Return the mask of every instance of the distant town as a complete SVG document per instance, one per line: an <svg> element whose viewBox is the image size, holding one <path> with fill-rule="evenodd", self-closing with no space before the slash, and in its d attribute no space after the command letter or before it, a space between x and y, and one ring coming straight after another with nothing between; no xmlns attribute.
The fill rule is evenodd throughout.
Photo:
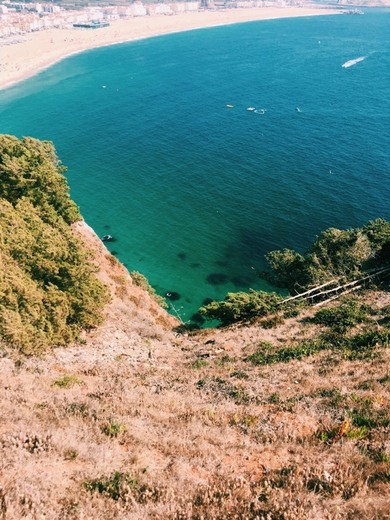
<svg viewBox="0 0 390 520"><path fill-rule="evenodd" d="M252 1L242 0L233 1L229 0L204 0L155 3L124 0L110 1L110 6L102 2L69 3L61 2L40 3L16 2L6 0L0 3L0 37L8 41L17 36L32 32L56 28L97 29L109 25L111 20L126 18L159 15L173 15L177 13L190 12L206 9L214 9L260 7L277 7L298 6L303 3L292 0L273 1L269 0L256 0Z"/></svg>
<svg viewBox="0 0 390 520"><path fill-rule="evenodd" d="M2 44L11 43L13 38L31 32L57 28L94 29L105 27L113 20L136 17L159 15L174 15L178 13L191 12L208 9L215 10L219 9L269 7L330 7L344 7L357 5L390 6L390 0L282 0L194 0L170 2L170 1L163 2L132 0L110 0L108 6L105 0L86 1L82 0L71 1L63 0L42 3L26 2L16 2L9 0L5 0L0 3L0 39L4 40Z"/></svg>

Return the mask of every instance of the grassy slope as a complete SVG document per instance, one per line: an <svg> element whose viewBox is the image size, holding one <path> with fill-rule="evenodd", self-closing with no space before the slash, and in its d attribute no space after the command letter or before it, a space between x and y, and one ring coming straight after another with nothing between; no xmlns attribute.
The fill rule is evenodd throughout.
<svg viewBox="0 0 390 520"><path fill-rule="evenodd" d="M246 360L262 341L270 341L277 350L295 340L318 336L321 326L310 324L302 316L266 330L257 325L202 332L194 336L177 336L171 330L176 321L160 310L149 296L132 284L128 274L83 224L76 226L96 255L101 277L109 285L114 298L107 308L106 324L85 336L83 343L67 349L59 348L43 359L0 359L0 518L12 520L21 518L80 519L202 518L332 519L351 518L390 519L390 351L383 348L368 351L364 359L347 359L346 354L329 349L299 360L257 367ZM384 292L361 295L377 310L390 303L389 286Z"/></svg>

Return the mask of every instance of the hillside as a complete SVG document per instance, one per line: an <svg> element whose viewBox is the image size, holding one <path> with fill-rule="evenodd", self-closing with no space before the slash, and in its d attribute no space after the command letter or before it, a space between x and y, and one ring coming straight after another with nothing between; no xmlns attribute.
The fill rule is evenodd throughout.
<svg viewBox="0 0 390 520"><path fill-rule="evenodd" d="M158 306L153 295L137 284L83 220L69 223L75 240L82 242L97 278L107 287L111 299L104 306L102 323L80 333L70 345L53 347L40 355L26 355L2 343L0 351L0 519L160 519L385 519L390 517L390 358L388 335L390 319L390 288L388 276L377 286L371 286L320 307L306 307L295 316L287 318L280 313L217 329L178 333L178 322Z"/></svg>

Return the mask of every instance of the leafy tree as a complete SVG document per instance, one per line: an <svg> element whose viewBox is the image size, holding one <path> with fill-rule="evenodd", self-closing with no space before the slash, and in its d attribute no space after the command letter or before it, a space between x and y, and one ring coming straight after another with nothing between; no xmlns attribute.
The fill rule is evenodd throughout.
<svg viewBox="0 0 390 520"><path fill-rule="evenodd" d="M378 267L390 261L390 223L383 219L377 219L360 228L345 230L330 228L319 235L307 253L303 255L291 250L271 251L266 258L272 270L271 279L277 284L288 288L292 293L298 288L303 289L329 281L334 278L341 278L352 279L361 276L367 267Z"/></svg>
<svg viewBox="0 0 390 520"><path fill-rule="evenodd" d="M365 232L373 247L376 249L373 263L377 265L386 265L390 263L390 223L383 219L378 219L369 222L364 228Z"/></svg>
<svg viewBox="0 0 390 520"><path fill-rule="evenodd" d="M273 251L267 254L266 258L275 276L270 276L271 281L276 285L289 288L298 286L299 287L305 286L308 282L308 274L306 271L306 262L305 257L293 250L288 249L284 249L279 251Z"/></svg>
<svg viewBox="0 0 390 520"><path fill-rule="evenodd" d="M379 218L373 221L369 221L366 226L363 227L364 232L367 236L371 244L374 244L378 246L382 246L385 244L390 242L390 223L385 220L385 219Z"/></svg>
<svg viewBox="0 0 390 520"><path fill-rule="evenodd" d="M1 149L0 160L0 169L2 177L0 205L0 340L27 354L39 352L53 345L62 345L74 340L82 329L96 326L102 319L102 307L109 297L106 288L95 276L96 269L90 260L88 252L74 234L68 222L79 215L67 192L67 185L60 172L49 166L41 170L42 164L48 161L53 167L55 154L51 145L31 139L18 140L9 136L0 136ZM45 187L39 176L40 172L44 178L47 173L51 179ZM27 167L22 171L19 167L27 162L29 167L27 176ZM40 186L39 190L31 189L33 185ZM12 155L13 150L16 155L15 160Z"/></svg>
<svg viewBox="0 0 390 520"><path fill-rule="evenodd" d="M42 141L29 137L21 139L8 135L0 135L0 197L5 199L14 205L23 197L27 197L34 206L38 209L43 219L50 221L61 216L68 224L80 220L80 214L74 202L70 199L68 186L64 174L66 168L62 166L55 152L53 144L47 141Z"/></svg>
<svg viewBox="0 0 390 520"><path fill-rule="evenodd" d="M342 276L359 276L362 267L364 263L370 256L372 252L369 240L365 234L360 229L354 230L339 230L334 228L330 228L319 235L313 245L307 258L307 262L308 270L310 274L309 279L312 284L320 283L330 278Z"/></svg>

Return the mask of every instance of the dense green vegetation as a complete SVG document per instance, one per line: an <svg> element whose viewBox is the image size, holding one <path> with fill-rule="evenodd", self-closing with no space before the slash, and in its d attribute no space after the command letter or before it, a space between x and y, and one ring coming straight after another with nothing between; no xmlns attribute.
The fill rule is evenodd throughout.
<svg viewBox="0 0 390 520"><path fill-rule="evenodd" d="M0 135L0 342L24 353L39 352L50 346L66 344L77 337L81 329L93 327L101 321L103 305L108 297L106 289L94 274L95 269L89 259L88 253L73 233L70 224L81 218L76 206L70 198L67 184L63 174L64 168L59 162L52 144L29 138L18 139L12 136Z"/></svg>
<svg viewBox="0 0 390 520"><path fill-rule="evenodd" d="M220 302L214 301L207 305L200 308L199 312L208 318L218 320L223 324L232 323L236 321L245 320L249 319L255 316L259 317L264 316L276 310L278 303L283 299L275 293L269 293L262 291L256 291L251 289L249 292L228 293L224 301Z"/></svg>
<svg viewBox="0 0 390 520"><path fill-rule="evenodd" d="M272 343L264 341L260 343L257 350L245 359L255 365L269 365L282 362L286 363L292 360L299 360L325 350L331 351L343 359L354 360L365 360L370 359L382 349L389 348L389 331L385 329L377 330L369 327L366 331L352 335L345 335L338 332L333 334L329 333L320 334L317 339L300 341L284 347L278 348L274 347Z"/></svg>
<svg viewBox="0 0 390 520"><path fill-rule="evenodd" d="M0 135L0 168L1 174L0 197L15 206L21 199L26 198L34 206L42 220L54 224L60 216L68 224L81 219L80 214L74 202L70 199L68 185L63 175L66 169L57 158L54 146L50 143L27 137L20 140L12 136Z"/></svg>
<svg viewBox="0 0 390 520"><path fill-rule="evenodd" d="M377 219L360 228L345 230L330 228L319 235L307 253L303 255L293 250L284 249L270 252L266 258L272 270L267 276L274 285L286 288L293 294L301 293L308 289L333 280L340 284L362 277L371 270L383 267L390 267L390 223L383 219ZM280 305L282 299L275 293L268 294L261 291L250 290L249 293L229 293L223 302L215 301L200 308L200 313L210 319L219 320L223 325L256 317L261 317L277 311L291 311ZM349 317L351 309L347 309ZM328 319L336 319L334 315Z"/></svg>
<svg viewBox="0 0 390 520"><path fill-rule="evenodd" d="M360 277L367 269L380 267L390 262L390 223L383 219L379 219L368 222L364 227L346 230L330 228L319 235L307 253L303 255L295 251L286 249L270 252L266 257L272 271L271 279L276 285L287 288L292 292L299 292L307 288L312 287L336 278L342 278L348 280Z"/></svg>
<svg viewBox="0 0 390 520"><path fill-rule="evenodd" d="M336 332L345 332L349 328L363 322L368 321L368 317L370 310L368 306L352 299L344 300L338 307L326 308L322 309L315 314L311 321L315 323L331 327Z"/></svg>

